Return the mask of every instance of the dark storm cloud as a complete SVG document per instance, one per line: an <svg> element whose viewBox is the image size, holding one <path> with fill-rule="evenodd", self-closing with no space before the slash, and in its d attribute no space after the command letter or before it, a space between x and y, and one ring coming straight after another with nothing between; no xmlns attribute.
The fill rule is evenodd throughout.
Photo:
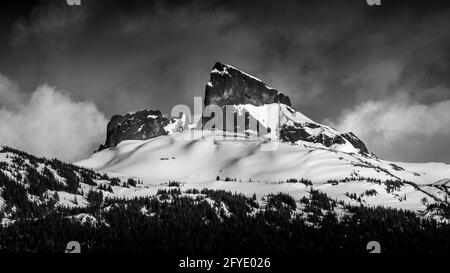
<svg viewBox="0 0 450 273"><path fill-rule="evenodd" d="M19 84L22 93L32 92L39 84L45 82L71 92L75 99L93 101L108 116L144 108L158 108L167 114L174 103L192 104L194 96L202 96L210 69L216 60L226 62L257 76L290 96L297 109L317 120L328 120L340 129L353 130L360 135L375 152L390 159L419 161L432 160L444 160L450 163L450 152L439 156L414 151L414 147L403 144L398 151L389 151L379 140L402 144L397 137L386 138L391 127L383 125L381 118L376 133L369 130L370 122L366 119L357 120L351 117L362 113L362 106L378 105L372 114L400 108L411 115L414 109L428 109L434 114L425 118L432 120L450 97L449 87L450 37L450 10L444 1L382 1L382 7L369 7L364 0L338 1L94 1L82 1L82 7L69 7L62 1L43 1L11 24L7 48L3 46L0 72ZM420 138L422 144L436 151L448 134L439 127L426 128L435 134ZM417 130L407 130L412 139L418 138ZM448 119L442 119L444 126Z"/></svg>

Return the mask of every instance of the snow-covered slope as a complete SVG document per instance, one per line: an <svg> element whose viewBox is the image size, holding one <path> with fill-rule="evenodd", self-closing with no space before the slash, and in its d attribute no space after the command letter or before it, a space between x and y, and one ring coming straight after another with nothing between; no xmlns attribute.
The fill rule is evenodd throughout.
<svg viewBox="0 0 450 273"><path fill-rule="evenodd" d="M261 149L261 145L269 145L253 138L238 134L226 133L225 137L219 131L207 131L189 130L183 132L142 141L123 141L118 146L95 154L88 159L77 162L79 166L127 175L133 175L145 178L147 182L165 180L208 181L218 176L238 178L242 180L281 181L291 178L302 178L310 180L317 184L325 183L330 180L338 180L352 177L388 180L405 180L420 184L430 184L450 177L450 168L447 164L429 163L424 164L391 162L356 154L317 146L307 142L299 141L296 145L275 141L277 148L272 151ZM221 141L225 139L229 140L231 136L236 138L232 141Z"/></svg>
<svg viewBox="0 0 450 273"><path fill-rule="evenodd" d="M349 153L359 153L374 156L367 149L362 141L351 133L341 133L330 127L316 122L311 119L300 112L296 111L290 106L283 104L272 103L259 106L248 104L231 106L232 111L236 113L239 118L243 118L247 113L259 123L265 129L263 134L260 133L261 136L275 140L280 140L283 142L288 142L298 144L305 142L310 142L310 144L320 148L329 148L337 151L341 151ZM256 134L255 130L247 130L244 131Z"/></svg>
<svg viewBox="0 0 450 273"><path fill-rule="evenodd" d="M263 196L273 192L286 192L298 198L307 195L310 188L316 188L339 200L366 205L378 205L423 211L432 204L447 203L450 184L450 165L436 163L417 164L391 162L380 159L368 150L363 141L350 132L339 132L328 126L316 122L292 107L288 96L268 86L259 79L226 64L215 63L205 90L205 107L212 105L224 114L214 127L207 128L217 118L205 113L197 126L189 125L185 116L164 128L171 133L144 140L124 140L117 145L96 153L89 158L75 164L120 177L139 177L147 187L152 187L174 180L182 182L185 188L201 188L225 189ZM134 192L123 194L132 196L140 193Z"/></svg>
<svg viewBox="0 0 450 273"><path fill-rule="evenodd" d="M437 182L450 177L449 165L432 163L424 164L398 163L381 160L375 157L340 151L303 141L293 144L272 140L268 142L264 139L250 137L245 135L212 131L187 130L183 132L142 141L123 141L116 147L99 152L87 159L75 164L117 176L140 177L146 186L157 185L169 181L185 182L185 188L208 188L233 190L251 194L263 195L272 192L286 192L299 197L307 194L307 187L301 183L291 183L298 181L310 181L314 187L323 191L335 198L349 202L357 202L348 196L355 192L364 204L424 210L423 197L429 202L444 201L448 190L444 184ZM276 149L262 149L263 145L275 145ZM375 196L363 194L371 190L377 191ZM231 142L229 137L235 137Z"/></svg>

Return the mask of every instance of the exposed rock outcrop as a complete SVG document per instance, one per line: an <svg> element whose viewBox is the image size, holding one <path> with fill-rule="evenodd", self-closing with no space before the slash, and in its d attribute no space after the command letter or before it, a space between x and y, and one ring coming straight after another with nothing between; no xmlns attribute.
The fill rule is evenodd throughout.
<svg viewBox="0 0 450 273"><path fill-rule="evenodd" d="M321 126L313 123L307 123L302 125L298 124L297 126L289 126L283 125L280 131L280 138L282 141L294 143L298 141L303 141L315 143L319 143L327 147L330 147L334 145L344 145L347 141L355 148L359 150L361 154L370 154L364 143L357 137L352 133L338 133L340 132L329 134L323 132L316 135L309 133L307 129L314 129L321 128Z"/></svg>
<svg viewBox="0 0 450 273"><path fill-rule="evenodd" d="M204 103L205 107L211 105L218 105L223 111L222 126L216 124L212 128L237 132L243 132L272 139L278 139L284 142L295 143L301 141L321 144L326 147L337 148L369 155L370 153L364 143L352 133L345 133L339 132L327 126L315 122L294 109L288 96L268 86L260 80L232 66L218 62L213 67L210 74L210 81L206 84ZM138 112L123 116L119 115L114 116L108 124L105 144L100 146L99 150L113 147L125 140L144 140L186 129L188 122L186 116L175 119L163 117L159 110L143 110ZM203 116L200 123L204 126L212 117ZM224 113L227 105L231 106L231 113ZM238 118L245 118L244 124L238 124ZM248 128L250 124L257 124L256 128Z"/></svg>
<svg viewBox="0 0 450 273"><path fill-rule="evenodd" d="M162 113L158 110L143 110L135 113L130 113L123 116L121 115L114 115L107 126L107 134L105 144L100 146L99 150L101 150L115 146L124 140L143 140L163 135L167 135L168 131L163 128L171 122L168 118L162 116Z"/></svg>
<svg viewBox="0 0 450 273"><path fill-rule="evenodd" d="M230 130L231 127L234 132L248 129L248 120L256 118L246 115L243 129L235 122L236 118L228 120L230 116L225 113L225 105L252 105L260 107L264 105L277 103L288 107L281 107L285 109L289 112L284 112L280 110L278 117L271 114L271 119L278 118L277 127L261 126L266 130L261 130L266 133L276 129L278 137L281 141L295 143L298 141L302 141L314 143L319 143L326 147L331 147L337 145L348 145L353 146L354 150L362 154L370 154L365 145L359 138L352 133L344 133L338 132L327 126L315 122L306 117L302 114L297 112L292 108L290 100L288 96L279 92L275 89L269 87L260 80L229 65L218 62L213 66L210 76L210 80L206 85L204 105L217 105L224 109L222 129ZM203 125L213 117L204 117L202 120ZM298 114L306 119L299 121L294 117ZM234 126L229 126L230 123L234 123ZM275 134L272 131L272 138ZM258 122L258 126L263 125Z"/></svg>
<svg viewBox="0 0 450 273"><path fill-rule="evenodd" d="M291 102L289 97L273 88L269 87L260 80L241 71L231 66L217 62L213 67L210 76L210 80L206 86L204 104L207 105L214 104L219 106L245 104L251 104L257 106L273 103L282 103L291 106Z"/></svg>

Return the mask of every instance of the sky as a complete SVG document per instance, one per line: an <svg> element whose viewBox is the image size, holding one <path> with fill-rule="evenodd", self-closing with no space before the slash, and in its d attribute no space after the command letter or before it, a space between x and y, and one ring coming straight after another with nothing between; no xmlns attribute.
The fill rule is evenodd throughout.
<svg viewBox="0 0 450 273"><path fill-rule="evenodd" d="M384 159L409 162L450 162L450 34L450 5L444 1L407 1L381 0L381 6L368 6L365 0L331 1L236 1L155 1L81 0L81 6L68 6L65 0L25 1L5 0L0 7L0 144L12 146L39 155L72 161L89 156L105 139L106 125L111 116L147 108L169 113L174 104L193 105L194 96L202 96L212 67L216 61L230 64L259 78L290 97L294 108L315 120L332 126L341 131L352 131L362 139L371 151Z"/></svg>

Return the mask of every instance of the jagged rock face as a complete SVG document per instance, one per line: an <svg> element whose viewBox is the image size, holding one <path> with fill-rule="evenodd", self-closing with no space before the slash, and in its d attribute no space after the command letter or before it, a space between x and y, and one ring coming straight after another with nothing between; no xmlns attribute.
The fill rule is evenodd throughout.
<svg viewBox="0 0 450 273"><path fill-rule="evenodd" d="M306 123L308 124L293 126L282 126L280 133L280 138L282 141L294 143L300 140L315 143L319 143L327 147L330 147L337 144L340 145L345 144L347 140L351 145L359 150L361 154L369 154L368 150L364 143L357 137L352 133L340 133L333 135L328 135L323 133L316 135L311 135L307 129L316 129L321 127L317 124L311 123Z"/></svg>
<svg viewBox="0 0 450 273"><path fill-rule="evenodd" d="M363 154L370 154L366 146L363 142L363 141L359 139L356 135L351 132L347 132L349 133L342 133L341 136L343 137L351 143L354 147L359 149Z"/></svg>
<svg viewBox="0 0 450 273"><path fill-rule="evenodd" d="M162 135L166 135L169 133L163 128L170 123L169 119L162 116L162 113L158 110L143 110L138 112L126 114L125 116L117 115L113 116L107 127L107 135L105 144L100 146L99 151L108 148L115 146L124 140L145 140Z"/></svg>
<svg viewBox="0 0 450 273"><path fill-rule="evenodd" d="M211 72L210 79L206 87L204 104L208 106L212 104L222 106L228 105L251 104L257 106L273 103L282 103L291 106L290 98L276 90L265 85L262 81L243 72L231 66L217 62L214 66Z"/></svg>
<svg viewBox="0 0 450 273"><path fill-rule="evenodd" d="M322 144L326 147L337 148L333 145L344 147L351 146L347 150L369 155L370 154L363 142L352 133L340 133L329 127L315 122L292 108L289 97L265 85L262 81L231 66L217 62L210 73L210 81L206 86L204 106L217 105L223 109L223 125L217 124L213 128L249 134L254 133L259 137L263 136L287 142L295 143L299 141L303 141ZM105 144L100 146L99 150L113 147L125 140L143 140L184 130L188 128L188 122L186 116L173 119L164 118L159 110L143 110L132 114L114 116L108 124ZM212 116L203 116L201 121L203 129ZM224 113L227 105L231 106L231 113ZM238 118L244 116L243 125L237 122ZM272 112L273 107L277 107L275 116ZM260 114L272 113L265 118ZM256 128L249 128L249 124L257 125ZM253 110L252 114L244 111Z"/></svg>
<svg viewBox="0 0 450 273"><path fill-rule="evenodd" d="M265 104L280 103L291 106L291 102L288 96L268 86L260 80L246 73L241 71L234 67L229 65L216 62L211 71L210 76L210 81L206 84L204 104L205 106L212 105L217 105L224 108L227 105L251 105L260 106ZM224 123L223 128L226 128L225 124L229 122L224 112L223 123ZM202 120L203 125L212 117L203 117ZM234 130L237 130L236 125Z"/></svg>
<svg viewBox="0 0 450 273"><path fill-rule="evenodd" d="M304 141L314 143L319 143L327 147L350 144L358 153L369 155L370 153L363 142L352 133L344 133L338 132L327 126L315 122L307 118L299 123L293 120L289 121L290 118L282 122L281 121L286 115L295 116L296 112L292 107L289 97L272 88L266 86L262 81L235 68L229 65L223 64L218 62L214 66L210 75L210 80L207 84L205 94L205 106L210 105L217 105L223 108L227 105L253 105L259 107L264 105L277 103L287 105L286 109L288 113L279 113L280 124L274 128L263 128L265 133L274 130L278 130L278 136L281 141L295 143L298 141ZM223 128L237 132L243 129L248 129L248 120L256 117L246 117L244 127L240 128L235 122L235 118L229 118L224 112L223 121ZM204 126L212 117L204 117L202 120Z"/></svg>

